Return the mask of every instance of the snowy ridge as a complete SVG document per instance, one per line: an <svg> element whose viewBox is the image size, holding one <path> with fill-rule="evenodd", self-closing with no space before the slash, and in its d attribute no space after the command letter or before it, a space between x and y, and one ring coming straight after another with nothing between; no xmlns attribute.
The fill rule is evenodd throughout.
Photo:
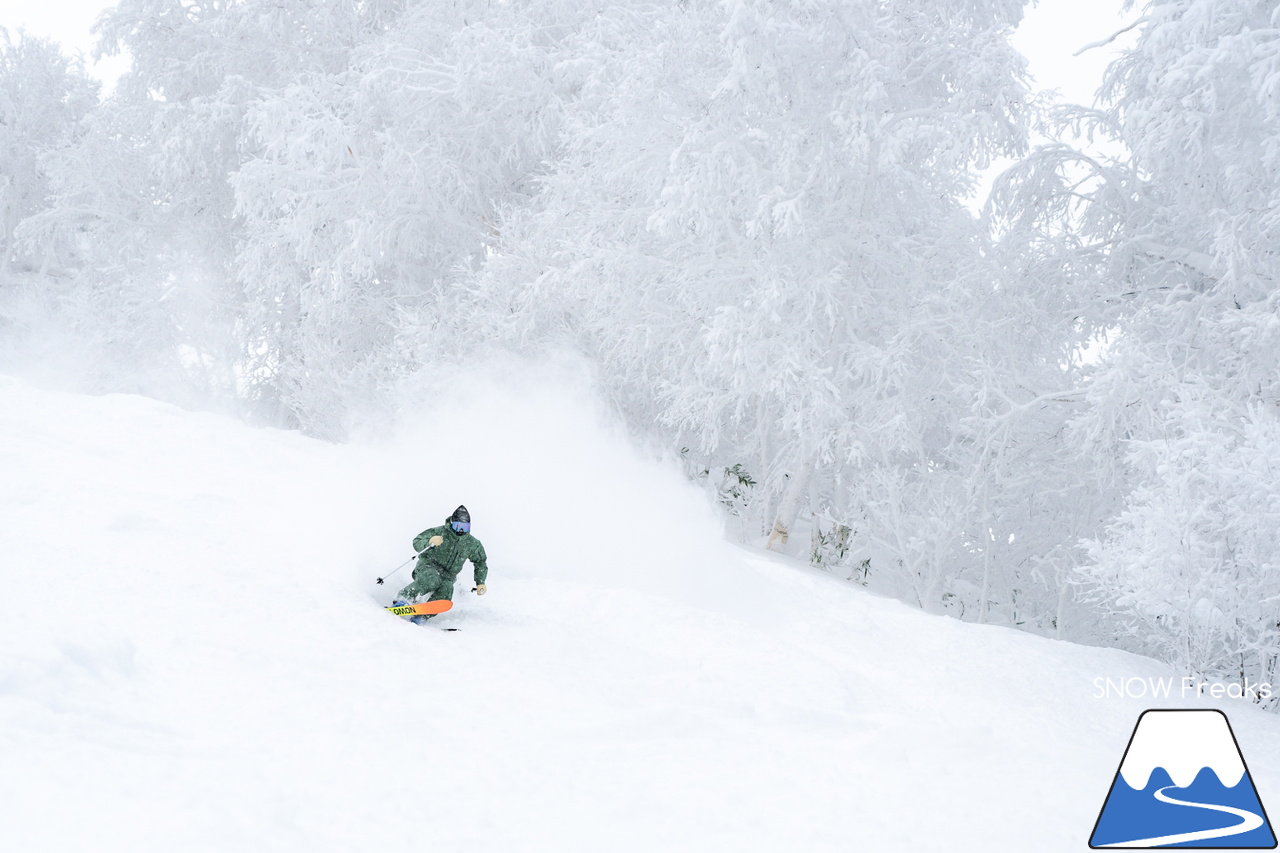
<svg viewBox="0 0 1280 853"><path fill-rule="evenodd" d="M47 392L0 378L0 798L4 849L49 851L341 851L394 849L415 832L429 833L434 851L531 851L1075 851L1081 849L1141 704L1091 699L1093 677L1167 675L1152 660L924 614L788 560L727 545L702 495L672 470L637 456L574 383L522 375L501 383L472 377L390 443L341 447L125 396L87 397ZM411 537L463 501L490 556L489 595L469 596L464 572L455 608L437 620L458 633L420 629L381 611L404 573L381 588L372 579L403 560ZM1274 718L1233 709L1232 721L1260 767L1280 766Z"/></svg>
<svg viewBox="0 0 1280 853"><path fill-rule="evenodd" d="M1246 769L1230 730L1226 717L1214 710L1198 711L1148 712L1141 719L1119 771L1127 784L1136 790L1144 790L1152 772L1159 766L1165 769L1176 786L1183 788L1190 786L1203 768L1210 768L1224 786L1234 787L1245 774Z"/></svg>

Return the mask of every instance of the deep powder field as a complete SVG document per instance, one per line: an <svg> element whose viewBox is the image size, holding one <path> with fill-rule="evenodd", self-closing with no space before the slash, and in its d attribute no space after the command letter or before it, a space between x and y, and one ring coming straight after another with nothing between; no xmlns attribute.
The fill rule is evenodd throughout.
<svg viewBox="0 0 1280 853"><path fill-rule="evenodd" d="M87 397L39 390L12 378L0 382L0 840L12 851L389 850L487 851L1082 850L1144 700L1095 697L1094 678L1170 677L1169 668L1148 659L925 614L793 561L726 543L717 514L676 471L639 457L575 381L526 376L499 381L476 375L392 437L343 447L127 396ZM490 556L489 595L474 597L464 569L454 610L419 628L380 610L395 589L372 581L408 556L412 537L465 502ZM1227 709L1264 803L1280 801L1280 737L1272 717L1243 702L1184 704Z"/></svg>

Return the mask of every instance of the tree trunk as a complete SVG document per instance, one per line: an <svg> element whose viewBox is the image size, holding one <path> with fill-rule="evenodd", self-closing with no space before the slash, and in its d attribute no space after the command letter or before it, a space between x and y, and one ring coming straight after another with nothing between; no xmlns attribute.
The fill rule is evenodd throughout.
<svg viewBox="0 0 1280 853"><path fill-rule="evenodd" d="M769 550L780 550L787 544L791 529L799 512L803 498L806 494L812 463L807 461L792 476L785 491L771 530L767 546Z"/></svg>

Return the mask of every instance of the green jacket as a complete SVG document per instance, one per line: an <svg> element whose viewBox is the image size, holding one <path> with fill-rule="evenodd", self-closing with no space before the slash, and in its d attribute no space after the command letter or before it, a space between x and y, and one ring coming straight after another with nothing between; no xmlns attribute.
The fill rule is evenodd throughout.
<svg viewBox="0 0 1280 853"><path fill-rule="evenodd" d="M428 547L430 538L440 535L444 543L420 554L415 570L425 567L433 567L452 583L463 568L464 561L471 560L476 585L485 583L487 575L486 553L481 542L469 533L456 534L448 524L423 531L413 541L414 551L421 552Z"/></svg>

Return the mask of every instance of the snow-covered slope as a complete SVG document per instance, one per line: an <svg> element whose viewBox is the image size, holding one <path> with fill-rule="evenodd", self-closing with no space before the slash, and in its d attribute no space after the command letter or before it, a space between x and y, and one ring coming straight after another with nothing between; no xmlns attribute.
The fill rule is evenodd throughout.
<svg viewBox="0 0 1280 853"><path fill-rule="evenodd" d="M46 392L0 377L0 849L18 851L614 851L1083 850L1143 701L1094 699L1094 678L1169 674L1149 660L923 614L802 566L724 543L714 513L676 473L638 457L574 386L525 378L504 383L472 378L395 439L375 446L335 446L131 397L85 397ZM408 557L411 537L465 502L492 562L488 597L459 594L456 609L435 621L457 633L415 627L380 610L408 569L383 588L372 580ZM1280 797L1280 724L1236 702L1227 708L1264 802Z"/></svg>

